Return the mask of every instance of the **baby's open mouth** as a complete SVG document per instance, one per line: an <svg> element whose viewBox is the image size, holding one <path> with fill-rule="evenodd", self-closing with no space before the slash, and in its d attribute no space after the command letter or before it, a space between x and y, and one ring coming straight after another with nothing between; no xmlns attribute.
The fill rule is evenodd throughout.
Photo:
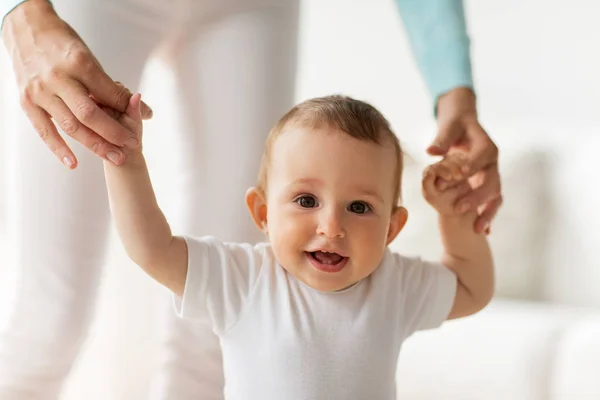
<svg viewBox="0 0 600 400"><path fill-rule="evenodd" d="M308 258L312 265L316 268L322 271L327 272L337 272L341 270L345 265L348 258L334 252L318 251L313 252L306 252Z"/></svg>
<svg viewBox="0 0 600 400"><path fill-rule="evenodd" d="M344 259L344 257L336 253L331 252L315 251L317 252L313 252L309 253L311 257L312 257L319 262L323 264L332 265L338 264L340 262Z"/></svg>

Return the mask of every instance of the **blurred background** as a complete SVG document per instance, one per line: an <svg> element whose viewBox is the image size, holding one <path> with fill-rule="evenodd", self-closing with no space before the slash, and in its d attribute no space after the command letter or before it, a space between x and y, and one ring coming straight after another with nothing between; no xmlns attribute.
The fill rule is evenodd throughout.
<svg viewBox="0 0 600 400"><path fill-rule="evenodd" d="M600 399L600 167L600 25L600 3L596 0L467 0L465 4L472 43L473 66L481 121L500 149L500 164L505 202L492 227L491 241L497 262L497 294L491 305L481 313L463 320L446 323L440 330L416 334L405 343L399 364L399 399L554 399L559 400ZM409 155L403 191L410 217L407 227L391 247L405 253L437 257L440 246L433 213L420 197L419 176L428 161L424 149L435 134L432 105L411 55L395 4L390 0L303 0L297 100L338 92L371 102L389 119ZM144 399L156 358L164 299L169 295L128 261L114 234L95 319L83 352L68 383L65 399ZM164 135L173 128L173 81L169 70L157 59L148 66L141 91L156 113L146 127L145 145L160 204L169 205L169 157L176 157ZM0 322L7 312L14 277L3 222L10 211L0 195ZM13 88L3 79L2 111L17 110L18 100ZM0 163L0 194L5 192L7 165ZM2 77L12 74L2 51Z"/></svg>

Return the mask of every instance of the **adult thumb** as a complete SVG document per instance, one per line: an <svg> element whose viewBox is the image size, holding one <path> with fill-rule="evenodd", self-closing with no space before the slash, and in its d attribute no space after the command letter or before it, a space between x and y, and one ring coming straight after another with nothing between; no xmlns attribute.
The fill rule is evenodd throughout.
<svg viewBox="0 0 600 400"><path fill-rule="evenodd" d="M440 127L438 134L432 142L427 149L427 153L431 155L438 156L445 155L449 151L450 147L458 142L463 133L463 131L459 126L455 125L447 125L449 126Z"/></svg>

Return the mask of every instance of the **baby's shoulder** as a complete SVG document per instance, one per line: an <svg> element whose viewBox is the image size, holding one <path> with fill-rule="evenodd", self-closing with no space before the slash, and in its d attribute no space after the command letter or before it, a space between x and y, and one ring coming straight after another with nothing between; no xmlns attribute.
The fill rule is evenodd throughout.
<svg viewBox="0 0 600 400"><path fill-rule="evenodd" d="M424 264L424 262L422 258L418 256L408 256L386 249L380 265L376 271L381 275L387 276L392 275L401 275L407 273L416 268L418 268Z"/></svg>

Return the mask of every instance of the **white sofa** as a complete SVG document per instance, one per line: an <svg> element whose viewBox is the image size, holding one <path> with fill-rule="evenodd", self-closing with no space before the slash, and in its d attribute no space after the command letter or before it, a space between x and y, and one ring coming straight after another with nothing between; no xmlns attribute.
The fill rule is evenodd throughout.
<svg viewBox="0 0 600 400"><path fill-rule="evenodd" d="M462 320L446 322L440 329L417 333L407 340L401 352L398 371L398 399L425 400L575 400L600 399L600 255L597 249L600 245L600 174L597 152L600 147L599 127L577 128L548 124L544 127L525 121L488 125L501 150L500 170L503 176L505 202L493 225L490 239L496 258L497 291L495 299L483 312ZM404 233L393 245L396 249L435 256L439 251L438 238L431 220L434 216L417 195L406 190L405 196L411 222ZM407 185L412 185L424 160L417 158L407 169ZM420 145L413 145L410 156L421 153ZM527 139L519 138L518 133L527 132ZM430 222L420 226L421 220ZM431 138L430 132L422 137Z"/></svg>

